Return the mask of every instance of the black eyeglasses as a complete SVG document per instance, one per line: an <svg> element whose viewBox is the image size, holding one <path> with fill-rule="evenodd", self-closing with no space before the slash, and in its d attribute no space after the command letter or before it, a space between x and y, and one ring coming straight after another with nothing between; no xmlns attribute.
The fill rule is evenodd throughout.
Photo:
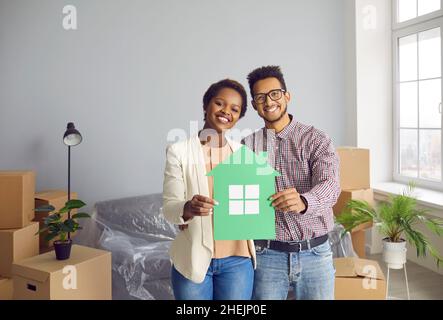
<svg viewBox="0 0 443 320"><path fill-rule="evenodd" d="M268 96L269 96L271 100L275 101L280 99L281 98L283 93L286 92L284 89L276 89L272 90L267 93L260 93L253 96L253 99L255 103L257 103L261 104L265 102L267 97Z"/></svg>

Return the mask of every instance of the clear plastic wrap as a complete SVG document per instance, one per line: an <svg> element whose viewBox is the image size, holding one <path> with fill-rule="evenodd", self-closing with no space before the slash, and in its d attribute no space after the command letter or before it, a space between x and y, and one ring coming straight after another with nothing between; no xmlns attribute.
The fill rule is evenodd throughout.
<svg viewBox="0 0 443 320"><path fill-rule="evenodd" d="M106 224L111 230L115 230L123 232L131 237L138 238L154 237L155 239L174 240L177 231L176 227L165 219L161 213L162 201L162 194L152 194L143 196L125 198L106 201L96 203L95 207L97 220Z"/></svg>
<svg viewBox="0 0 443 320"><path fill-rule="evenodd" d="M342 236L343 230L344 232L344 227L340 224L336 223L333 230L328 234L331 247L333 255L333 258L346 257L356 257L357 255L353 248L351 236L348 231Z"/></svg>
<svg viewBox="0 0 443 320"><path fill-rule="evenodd" d="M151 195L119 199L100 202L95 205L92 218L87 220L83 230L76 238L76 242L81 244L104 249L112 252L112 263L113 299L160 299L164 300L173 299L173 295L170 283L170 275L171 265L168 252L171 242L174 238L177 231L175 226L166 221L161 213L162 197L161 193Z"/></svg>

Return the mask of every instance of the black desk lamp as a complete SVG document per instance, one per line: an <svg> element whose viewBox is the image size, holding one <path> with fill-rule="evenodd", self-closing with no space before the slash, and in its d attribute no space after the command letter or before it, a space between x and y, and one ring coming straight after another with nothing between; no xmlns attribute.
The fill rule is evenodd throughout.
<svg viewBox="0 0 443 320"><path fill-rule="evenodd" d="M63 140L64 144L68 146L68 201L71 200L70 187L70 162L71 146L75 146L81 143L82 141L82 137L79 131L75 129L74 123L70 122L67 125L67 129L65 133L64 132ZM71 218L70 209L68 212L68 219L70 219ZM68 240L70 240L70 233L68 233Z"/></svg>

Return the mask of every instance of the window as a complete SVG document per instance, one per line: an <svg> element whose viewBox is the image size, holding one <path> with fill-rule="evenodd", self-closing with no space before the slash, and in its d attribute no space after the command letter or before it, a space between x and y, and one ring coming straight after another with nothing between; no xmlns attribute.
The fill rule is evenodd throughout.
<svg viewBox="0 0 443 320"><path fill-rule="evenodd" d="M441 0L398 0L397 9L397 22L403 22L409 20L437 11L441 9Z"/></svg>
<svg viewBox="0 0 443 320"><path fill-rule="evenodd" d="M395 123L394 127L395 147L394 179L401 182L415 181L424 186L443 189L442 174L442 54L442 37L443 21L441 7L441 0L394 0L397 4L393 35L395 72L394 73L394 107ZM406 21L409 25L401 25Z"/></svg>
<svg viewBox="0 0 443 320"><path fill-rule="evenodd" d="M441 0L397 0L396 11L397 15L396 20L399 24L400 23L420 17L435 12L439 11L441 8Z"/></svg>
<svg viewBox="0 0 443 320"><path fill-rule="evenodd" d="M229 215L259 214L259 185L229 185Z"/></svg>

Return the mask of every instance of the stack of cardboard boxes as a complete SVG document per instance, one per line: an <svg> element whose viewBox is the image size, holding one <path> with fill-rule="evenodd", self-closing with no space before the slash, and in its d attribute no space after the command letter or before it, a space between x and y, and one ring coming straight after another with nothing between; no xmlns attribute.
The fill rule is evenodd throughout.
<svg viewBox="0 0 443 320"><path fill-rule="evenodd" d="M342 190L336 204L333 208L334 214L336 216L340 215L347 203L351 200L363 200L372 205L374 204L373 190L370 187L369 150L349 147L341 147L336 149L340 159L340 185ZM365 231L372 227L372 223L367 223L369 224L362 225L352 231L351 236L354 249L357 254L360 258L365 258Z"/></svg>
<svg viewBox="0 0 443 320"><path fill-rule="evenodd" d="M112 298L111 291L111 254L108 252L82 246L73 245L70 258L65 261L57 261L53 250L53 242L44 240L46 233L42 233L40 239L40 255L19 261L14 263L13 267L14 293L14 299L46 300L75 299L87 300L91 299L108 300ZM61 190L52 190L35 194L35 208L47 205L52 205L56 211L60 210L68 200L68 192ZM44 219L51 213L45 212L36 212L34 221L38 222L42 228ZM71 192L71 199L77 199L77 194ZM77 210L72 210L71 215L75 214ZM63 219L68 218L65 213ZM71 238L76 235L71 234Z"/></svg>
<svg viewBox="0 0 443 320"><path fill-rule="evenodd" d="M70 258L62 261L56 260L52 242L44 241L44 232L40 238L38 232L43 223L44 218L48 216L51 212L35 212L34 209L43 205L52 205L57 210L61 209L67 201L67 191L57 190L35 193L35 174L31 171L0 171L0 300L17 299L111 299L111 254L105 251L81 246L73 245ZM77 199L76 193L71 193L71 199Z"/></svg>
<svg viewBox="0 0 443 320"><path fill-rule="evenodd" d="M12 273L12 263L33 256L38 255L39 251L38 223L32 221L34 217L35 174L31 171L0 171L0 299L12 299L13 294Z"/></svg>
<svg viewBox="0 0 443 320"><path fill-rule="evenodd" d="M365 259L365 232L372 227L372 223L367 223L352 230L351 235L353 247L358 257L349 257L334 259L334 264L336 269L335 282L335 299L338 300L380 300L385 299L386 289L386 284L384 276L377 262ZM370 187L370 179L369 150L350 147L341 147L336 149L340 159L340 183L342 191L336 204L333 208L334 214L336 216L340 215L348 202L351 200L362 200L374 205L373 191Z"/></svg>

